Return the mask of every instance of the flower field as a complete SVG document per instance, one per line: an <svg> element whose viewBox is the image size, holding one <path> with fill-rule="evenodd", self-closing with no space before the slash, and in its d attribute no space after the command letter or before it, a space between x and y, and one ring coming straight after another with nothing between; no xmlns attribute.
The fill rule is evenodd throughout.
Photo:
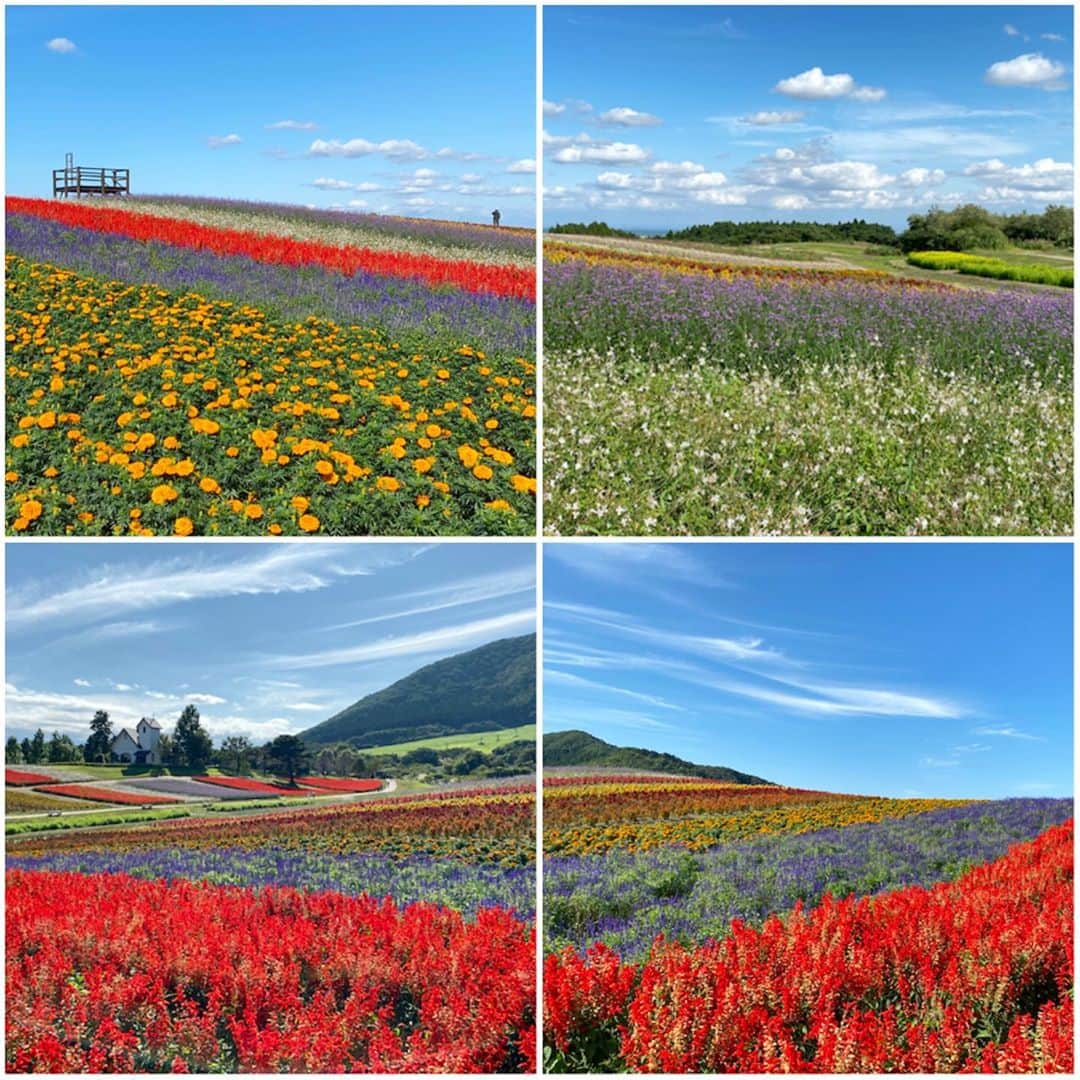
<svg viewBox="0 0 1080 1080"><path fill-rule="evenodd" d="M68 796L93 801L129 805L171 804L179 801L166 796L145 794L126 790L118 786L102 787L82 783L62 784L53 784L38 785L35 790L48 795Z"/></svg>
<svg viewBox="0 0 1080 1080"><path fill-rule="evenodd" d="M839 1072L1072 1071L1072 800L1022 799L985 802L898 800L860 820L846 820L846 808L863 801L848 795L799 804L797 792L792 814L818 814L818 827L745 828L717 835L710 846L673 838L668 844L590 846L545 856L545 1060L548 1071L711 1072ZM557 781L545 787L545 849L550 848L548 813L560 819L576 804L585 820L608 819L607 805L623 797L628 815L644 825L645 805L637 792L654 787L653 818L685 822L712 815L710 782L600 777ZM769 789L750 787L741 815L754 822L753 798ZM597 813L589 813L582 789L592 786Z"/></svg>
<svg viewBox="0 0 1080 1080"><path fill-rule="evenodd" d="M237 791L278 796L294 796L310 794L296 788L291 788L283 784L274 784L243 777L232 777L217 775L203 775L194 777L195 782L218 786Z"/></svg>
<svg viewBox="0 0 1080 1080"><path fill-rule="evenodd" d="M32 786L54 782L54 777L44 774L19 769L5 768L5 785L10 786Z"/></svg>
<svg viewBox="0 0 1080 1080"><path fill-rule="evenodd" d="M365 793L377 791L382 787L383 781L376 779L347 779L328 777L300 777L297 782L306 786L334 792L353 793Z"/></svg>
<svg viewBox="0 0 1080 1080"><path fill-rule="evenodd" d="M291 215L274 209L183 201L124 209L9 198L7 205L8 531L44 535L227 535L504 534L532 532L535 518L534 271L528 260L527 235L423 221L410 244L408 221L396 218L380 227L347 215Z"/></svg>
<svg viewBox="0 0 1080 1080"><path fill-rule="evenodd" d="M27 837L9 844L7 886L7 1058L9 1071L194 1072L512 1072L533 1070L535 1057L535 970L532 788L511 787L233 816ZM177 929L192 924L203 928L196 940Z"/></svg>
<svg viewBox="0 0 1080 1080"><path fill-rule="evenodd" d="M699 262L556 245L545 259L545 530L555 534L692 535L806 534L867 535L1066 534L1072 521L1072 309L1070 297L1054 290L968 289L909 280L869 271L826 271Z"/></svg>

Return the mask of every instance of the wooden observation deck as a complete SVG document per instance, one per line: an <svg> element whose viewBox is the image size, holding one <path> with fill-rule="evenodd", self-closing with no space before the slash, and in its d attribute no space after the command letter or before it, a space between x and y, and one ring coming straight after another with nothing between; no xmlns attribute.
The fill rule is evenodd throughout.
<svg viewBox="0 0 1080 1080"><path fill-rule="evenodd" d="M75 166L72 161L72 155L68 153L64 168L53 170L53 198L80 197L84 195L109 196L117 196L130 194L130 170L125 168L118 168Z"/></svg>

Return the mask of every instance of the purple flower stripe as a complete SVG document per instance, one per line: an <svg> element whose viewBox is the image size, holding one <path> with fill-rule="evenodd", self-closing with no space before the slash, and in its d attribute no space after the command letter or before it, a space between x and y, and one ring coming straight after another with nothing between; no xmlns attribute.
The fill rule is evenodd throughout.
<svg viewBox="0 0 1080 1080"><path fill-rule="evenodd" d="M545 948L551 952L569 945L582 950L596 940L603 940L627 960L643 960L658 934L690 944L724 936L733 918L757 924L770 914L787 912L800 900L812 905L827 891L837 896L863 895L954 879L972 866L999 858L1015 843L1025 841L1074 815L1072 799L1011 799L966 805L868 824L821 830L799 835L775 834L694 854L684 848L668 847L637 854L619 852L599 856L546 858L544 866L545 916Z"/></svg>
<svg viewBox="0 0 1080 1080"><path fill-rule="evenodd" d="M149 283L174 291L199 293L208 297L250 304L280 318L299 321L314 315L343 324L378 327L406 341L421 337L439 349L450 350L469 344L495 355L533 356L535 336L535 306L526 300L473 293L451 287L433 288L416 281L361 272L347 276L317 267L289 267L260 262L241 256L223 256L157 242L143 242L16 214L6 215L7 250L26 259L131 284Z"/></svg>

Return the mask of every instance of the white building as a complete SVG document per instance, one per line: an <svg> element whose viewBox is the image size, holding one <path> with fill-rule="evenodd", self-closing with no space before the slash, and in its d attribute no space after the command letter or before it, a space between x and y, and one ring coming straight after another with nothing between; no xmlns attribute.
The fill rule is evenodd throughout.
<svg viewBox="0 0 1080 1080"><path fill-rule="evenodd" d="M157 721L151 718L142 718L133 733L127 728L122 728L114 737L110 745L111 759L117 763L161 764L161 756L159 748L161 729Z"/></svg>

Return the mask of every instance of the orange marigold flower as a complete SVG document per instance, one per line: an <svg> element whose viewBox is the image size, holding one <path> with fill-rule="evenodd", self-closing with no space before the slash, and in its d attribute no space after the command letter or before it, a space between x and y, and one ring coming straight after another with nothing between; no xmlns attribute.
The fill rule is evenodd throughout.
<svg viewBox="0 0 1080 1080"><path fill-rule="evenodd" d="M458 447L458 456L466 468L472 468L477 464L480 459L480 453L470 446L466 444Z"/></svg>
<svg viewBox="0 0 1080 1080"><path fill-rule="evenodd" d="M309 500L306 497L297 495L291 499L291 504L293 508L300 512L306 511L310 504Z"/></svg>
<svg viewBox="0 0 1080 1080"><path fill-rule="evenodd" d="M324 459L321 459L315 463L315 470L321 477L326 478L334 474L334 467L332 463Z"/></svg>
<svg viewBox="0 0 1080 1080"><path fill-rule="evenodd" d="M416 505L422 509L428 506L431 500L430 496L425 494L421 494L416 496Z"/></svg>
<svg viewBox="0 0 1080 1080"><path fill-rule="evenodd" d="M188 536L192 534L194 527L192 520L187 517L179 517L174 524L174 534L180 536Z"/></svg>
<svg viewBox="0 0 1080 1080"><path fill-rule="evenodd" d="M155 487L151 494L151 501L157 505L162 505L167 502L174 501L178 496L178 492L171 486L167 484L162 484Z"/></svg>
<svg viewBox="0 0 1080 1080"><path fill-rule="evenodd" d="M39 519L43 511L42 504L37 500L33 499L29 499L22 503L20 510L20 516L28 521L33 521Z"/></svg>
<svg viewBox="0 0 1080 1080"><path fill-rule="evenodd" d="M513 512L511 505L505 499L496 499L496 500L485 502L486 507L493 510L508 512Z"/></svg>
<svg viewBox="0 0 1080 1080"><path fill-rule="evenodd" d="M511 477L511 483L515 490L522 493L536 493L536 479L519 474L517 474Z"/></svg>
<svg viewBox="0 0 1080 1080"><path fill-rule="evenodd" d="M220 492L220 486L217 480L210 477L203 477L200 481L199 487L203 492L210 493L215 493Z"/></svg>
<svg viewBox="0 0 1080 1080"><path fill-rule="evenodd" d="M473 475L477 478L483 480L491 479L493 475L493 471L489 466L482 464L477 464L472 470Z"/></svg>
<svg viewBox="0 0 1080 1080"><path fill-rule="evenodd" d="M301 515L298 523L301 530L309 533L317 531L320 527L320 521L315 515L306 513Z"/></svg>
<svg viewBox="0 0 1080 1080"><path fill-rule="evenodd" d="M377 478L376 486L380 491L395 492L401 487L400 481L393 477L384 476Z"/></svg>

